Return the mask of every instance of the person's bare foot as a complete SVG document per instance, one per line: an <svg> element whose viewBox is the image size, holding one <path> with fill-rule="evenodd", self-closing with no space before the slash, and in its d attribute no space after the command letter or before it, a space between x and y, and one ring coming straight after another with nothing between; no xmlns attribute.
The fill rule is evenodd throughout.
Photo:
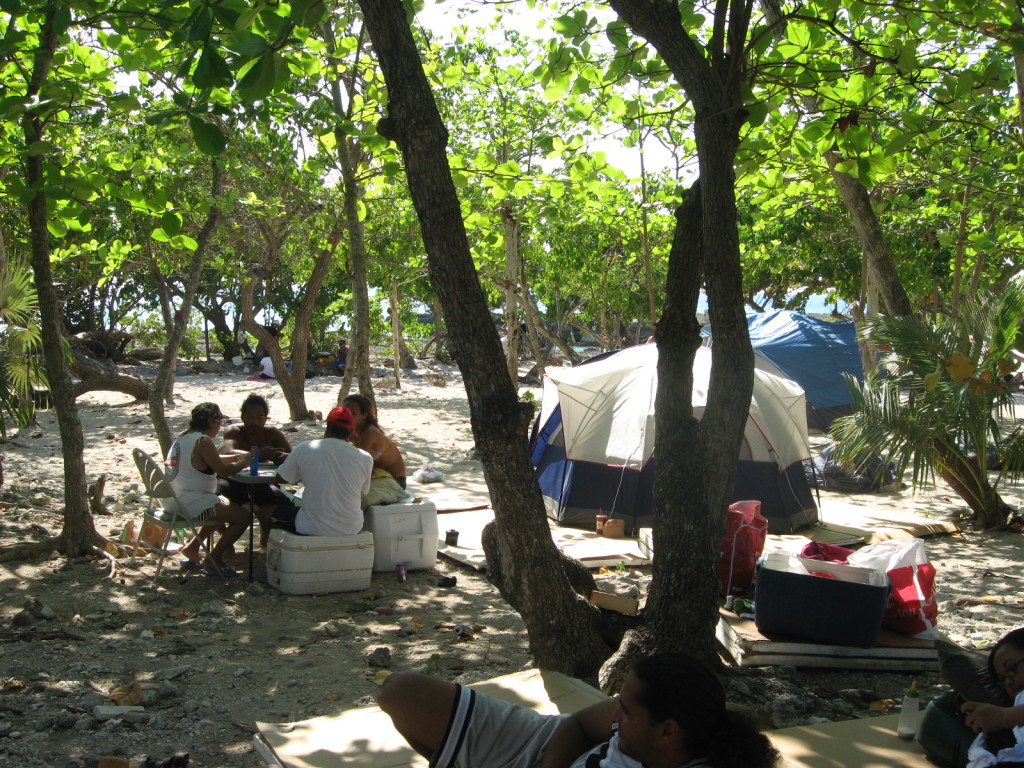
<svg viewBox="0 0 1024 768"><path fill-rule="evenodd" d="M182 557L196 564L200 564L202 559L199 544L187 546L181 549L179 553Z"/></svg>

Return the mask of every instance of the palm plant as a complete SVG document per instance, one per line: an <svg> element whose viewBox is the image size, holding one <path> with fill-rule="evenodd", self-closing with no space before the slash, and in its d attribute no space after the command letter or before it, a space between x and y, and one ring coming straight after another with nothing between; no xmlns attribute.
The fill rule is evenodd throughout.
<svg viewBox="0 0 1024 768"><path fill-rule="evenodd" d="M25 426L31 423L34 413L33 389L35 384L46 382L37 353L41 337L36 321L38 315L36 294L31 282L31 272L23 266L11 264L0 270L0 435L5 437L9 423Z"/></svg>
<svg viewBox="0 0 1024 768"><path fill-rule="evenodd" d="M840 442L837 459L856 462L856 456L880 455L896 463L901 472L912 466L914 488L938 475L967 503L973 520L984 529L1004 527L1014 510L1001 499L997 489L1004 480L1018 480L1024 471L1024 431L1014 419L1013 398L1004 379L1019 366L1014 356L1024 320L1024 282L1014 282L1000 295L984 295L965 301L956 315L941 315L925 320L907 316L874 316L865 322L862 335L886 350L880 365L867 376L862 386L848 377L855 412L835 423L831 432Z"/></svg>

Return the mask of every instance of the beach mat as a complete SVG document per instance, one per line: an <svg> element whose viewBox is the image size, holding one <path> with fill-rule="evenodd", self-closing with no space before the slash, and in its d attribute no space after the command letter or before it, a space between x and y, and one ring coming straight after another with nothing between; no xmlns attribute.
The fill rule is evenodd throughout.
<svg viewBox="0 0 1024 768"><path fill-rule="evenodd" d="M559 526L549 519L548 521L554 543L560 551L592 568L604 566L615 566L622 562L628 567L651 564L633 538L610 539L586 530ZM439 542L439 554L479 570L486 570L486 562L481 539L484 526L495 518L492 509L443 513L438 514ZM445 545L445 535L448 530L458 530L458 546Z"/></svg>
<svg viewBox="0 0 1024 768"><path fill-rule="evenodd" d="M394 728L388 716L375 706L351 710L294 723L256 722L257 732L253 737L254 748L263 766L276 765L292 768L425 768L428 762L412 750ZM925 768L930 765L917 742L898 739L895 732L898 715L780 729L768 735L781 754L786 768ZM604 699L603 693L580 681L557 673L533 669L472 684L473 688L547 714L570 713Z"/></svg>
<svg viewBox="0 0 1024 768"><path fill-rule="evenodd" d="M773 743L783 756L786 766L793 768L935 768L916 741L900 739L895 733L899 714L879 717L781 729L769 734Z"/></svg>
<svg viewBox="0 0 1024 768"><path fill-rule="evenodd" d="M254 736L254 748L265 765L281 765L288 768L383 768L427 767L427 761L412 750L394 728L389 717L376 706L351 710L289 724L256 722L258 731ZM514 702L546 714L570 713L606 698L598 690L578 680L558 673L532 669L472 684L473 688L498 698Z"/></svg>

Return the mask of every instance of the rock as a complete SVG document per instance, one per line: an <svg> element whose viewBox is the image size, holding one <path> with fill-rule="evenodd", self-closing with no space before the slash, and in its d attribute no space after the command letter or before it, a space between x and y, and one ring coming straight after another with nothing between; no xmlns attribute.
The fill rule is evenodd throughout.
<svg viewBox="0 0 1024 768"><path fill-rule="evenodd" d="M25 610L29 612L37 618L48 620L54 619L56 615L52 608L42 603L39 599L33 597L26 599L24 606Z"/></svg>
<svg viewBox="0 0 1024 768"><path fill-rule="evenodd" d="M264 585L256 582L252 582L247 585L245 589L246 594L253 597L262 597L267 595L267 590Z"/></svg>
<svg viewBox="0 0 1024 768"><path fill-rule="evenodd" d="M123 718L123 716L129 713L144 712L144 708L140 706L99 705L94 707L92 713L94 718L99 721L106 721Z"/></svg>
<svg viewBox="0 0 1024 768"><path fill-rule="evenodd" d="M159 670L154 674L154 680L161 681L173 680L178 678L193 671L192 667L183 664L182 666L170 667Z"/></svg>
<svg viewBox="0 0 1024 768"><path fill-rule="evenodd" d="M34 617L29 611L21 611L13 616L11 620L11 625L17 627L33 626L34 622Z"/></svg>
<svg viewBox="0 0 1024 768"><path fill-rule="evenodd" d="M365 657L370 666L381 667L390 667L392 662L392 653L391 649L385 646L379 646L366 653Z"/></svg>
<svg viewBox="0 0 1024 768"><path fill-rule="evenodd" d="M199 610L199 615L210 616L218 616L222 617L228 615L229 611L228 607L221 600L213 600L203 603Z"/></svg>

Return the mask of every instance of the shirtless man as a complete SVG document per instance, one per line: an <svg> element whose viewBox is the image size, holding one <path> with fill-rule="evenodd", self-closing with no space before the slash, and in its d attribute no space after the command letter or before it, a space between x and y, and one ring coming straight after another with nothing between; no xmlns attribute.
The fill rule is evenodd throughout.
<svg viewBox="0 0 1024 768"><path fill-rule="evenodd" d="M253 447L258 447L260 460L281 464L293 449L286 436L278 428L266 426L270 409L265 398L255 393L249 395L243 402L241 409L242 425L233 425L223 435L223 449L226 453L248 451ZM247 485L229 478L220 484L219 493L248 509L250 490L253 494L253 501L261 527L260 545L265 548L268 539L272 514L277 505L288 500L275 485Z"/></svg>
<svg viewBox="0 0 1024 768"><path fill-rule="evenodd" d="M373 457L375 469L382 469L388 472L402 488L406 488L406 467L403 456L395 444L380 428L376 419L375 410L368 399L360 395L349 395L342 404L351 411L356 421L352 440L355 445L368 453Z"/></svg>

